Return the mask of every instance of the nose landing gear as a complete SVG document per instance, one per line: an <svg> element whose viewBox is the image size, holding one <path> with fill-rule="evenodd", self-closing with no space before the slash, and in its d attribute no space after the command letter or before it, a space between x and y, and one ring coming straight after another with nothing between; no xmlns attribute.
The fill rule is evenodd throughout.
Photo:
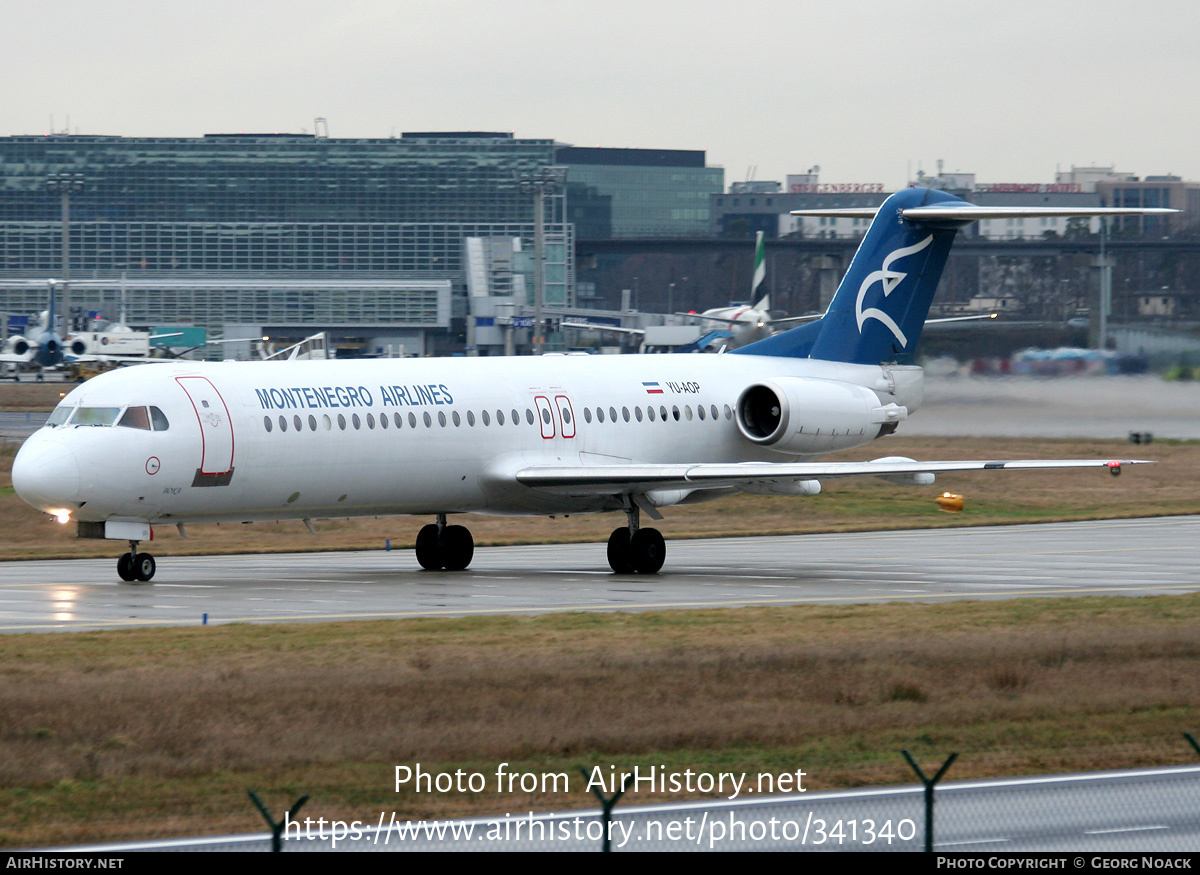
<svg viewBox="0 0 1200 875"><path fill-rule="evenodd" d="M418 563L427 570L437 570L441 569L456 571L466 569L473 558L474 544L472 535L466 527L458 525L446 525L446 514L437 514L437 523L424 526L419 532L416 541L415 550Z"/></svg>
<svg viewBox="0 0 1200 875"><path fill-rule="evenodd" d="M118 574L122 580L128 582L136 581L149 582L153 577L156 570L156 563L151 553L137 553L138 540L129 540L131 550L119 557L117 565Z"/></svg>

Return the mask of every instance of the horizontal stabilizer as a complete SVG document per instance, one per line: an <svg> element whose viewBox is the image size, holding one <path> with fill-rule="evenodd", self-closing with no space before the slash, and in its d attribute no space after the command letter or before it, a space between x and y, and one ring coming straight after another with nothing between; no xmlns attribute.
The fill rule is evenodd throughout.
<svg viewBox="0 0 1200 875"><path fill-rule="evenodd" d="M962 203L948 205L936 204L913 207L900 210L900 215L905 219L917 222L943 222L966 223L988 219L1059 217L1089 217L1163 215L1179 212L1178 210L1163 208L1050 207L998 206L984 206ZM838 208L793 210L790 215L816 217L874 218L879 208Z"/></svg>

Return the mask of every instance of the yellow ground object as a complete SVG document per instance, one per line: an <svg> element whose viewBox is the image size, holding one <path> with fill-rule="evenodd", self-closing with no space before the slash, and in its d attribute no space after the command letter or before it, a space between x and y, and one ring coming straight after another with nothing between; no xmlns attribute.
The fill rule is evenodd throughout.
<svg viewBox="0 0 1200 875"><path fill-rule="evenodd" d="M76 382L82 382L108 370L113 369L118 366L116 363L94 362L87 363L74 363L69 366L68 371L72 380Z"/></svg>
<svg viewBox="0 0 1200 875"><path fill-rule="evenodd" d="M942 511L954 513L961 512L964 506L964 497L960 494L956 494L945 492L936 498L935 502Z"/></svg>

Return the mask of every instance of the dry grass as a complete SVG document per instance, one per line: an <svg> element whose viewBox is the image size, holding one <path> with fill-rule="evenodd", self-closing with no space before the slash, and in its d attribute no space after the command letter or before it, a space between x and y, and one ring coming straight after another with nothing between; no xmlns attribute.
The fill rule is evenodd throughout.
<svg viewBox="0 0 1200 875"><path fill-rule="evenodd" d="M75 388L76 384L68 382L20 383L4 381L0 383L0 411L50 411L56 406L60 398Z"/></svg>
<svg viewBox="0 0 1200 875"><path fill-rule="evenodd" d="M896 751L905 746L927 762L960 750L953 778L1190 761L1179 733L1200 727L1200 596L1131 599L1024 600L1005 603L778 608L648 614L569 615L8 636L0 642L0 842L7 845L260 828L244 789L256 786L277 806L312 792L307 815L375 819L381 809L407 817L591 806L579 780L568 795L393 793L393 766L420 762L429 770L494 772L501 761L518 770L576 773L575 766L654 764L705 771L806 771L811 789L912 781Z"/></svg>
<svg viewBox="0 0 1200 875"><path fill-rule="evenodd" d="M1158 464L1128 469L1117 479L1100 470L1069 471L989 472L940 476L935 487L899 487L870 478L825 481L823 494L811 499L739 496L706 504L664 509L665 520L660 527L669 539L721 535L788 534L1179 514L1200 512L1200 491L1195 487L1200 464L1200 443L1158 443L1136 448L1120 441L976 438L906 438L898 436L828 458L863 459L900 454L920 459L1011 458L1124 458L1135 454ZM388 537L396 548L411 548L417 529L427 520L412 518L318 521L316 538L299 522L193 526L186 541L171 527L155 529L154 553L165 556L247 552L278 552L380 548ZM100 556L114 555L114 543L76 540L72 526L61 526L24 504L12 491L10 473L14 447L0 447L0 559ZM467 515L459 521L471 528L478 544L496 544L604 541L620 520L613 514L560 518L503 518ZM938 511L932 500L945 489L967 497L967 509L957 516Z"/></svg>

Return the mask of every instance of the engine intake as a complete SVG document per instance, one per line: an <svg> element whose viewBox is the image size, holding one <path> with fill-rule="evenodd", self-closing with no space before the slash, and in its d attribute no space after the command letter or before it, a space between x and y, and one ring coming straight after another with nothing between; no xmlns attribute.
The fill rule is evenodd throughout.
<svg viewBox="0 0 1200 875"><path fill-rule="evenodd" d="M907 417L907 410L893 403L882 405L877 395L865 386L840 381L816 378L787 377L752 384L743 391L736 405L736 424L742 435L754 443L784 454L800 455L820 453L862 445L896 429L895 424Z"/></svg>

